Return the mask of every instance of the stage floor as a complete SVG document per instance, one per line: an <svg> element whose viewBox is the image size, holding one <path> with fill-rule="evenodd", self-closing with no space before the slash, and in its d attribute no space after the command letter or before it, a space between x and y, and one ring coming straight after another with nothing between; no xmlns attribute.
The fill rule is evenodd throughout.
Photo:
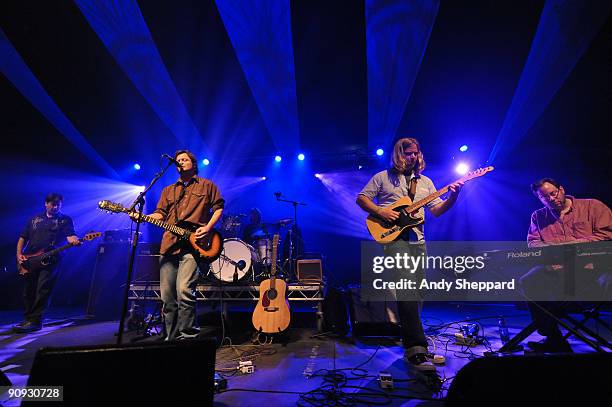
<svg viewBox="0 0 612 407"><path fill-rule="evenodd" d="M443 381L442 389L438 392L428 388L425 377L410 371L403 359L403 352L399 338L385 337L336 338L324 335L319 337L314 327L290 328L288 334L270 344L254 345L249 334L237 335L227 328L232 344L227 339L217 353L217 370L227 377L228 391L215 395L215 406L261 406L266 404L295 405L302 396L314 397L322 393L311 393L323 385L325 370L340 369L342 376L334 377L345 384L342 390L356 400L378 403L388 401L392 406L406 405L409 400L415 400L408 405L440 405L454 376L471 358L480 357L489 349L496 350L501 347L497 327L497 317L503 315L506 319L511 336L529 323L528 313L510 304L437 304L426 304L423 313L423 320L433 344L430 348L436 354L445 356L447 362L437 370ZM101 322L84 319L80 310L51 309L42 330L28 335L11 333L10 326L20 320L20 312L0 312L0 367L15 386L25 385L37 349L48 346L68 346L116 343L117 321ZM466 320L479 321L489 345L469 347L454 344L453 335ZM379 387L377 378L380 371L388 371L395 379L395 390L385 393ZM252 361L255 366L254 374L243 374L230 370L236 367L239 359ZM575 353L589 353L593 350L580 341L569 339ZM136 336L136 332L127 332L124 338L126 343ZM612 320L610 313L604 315L607 321ZM539 340L539 336L535 334L528 339ZM144 340L157 340L155 335ZM16 405L5 402L5 406Z"/></svg>

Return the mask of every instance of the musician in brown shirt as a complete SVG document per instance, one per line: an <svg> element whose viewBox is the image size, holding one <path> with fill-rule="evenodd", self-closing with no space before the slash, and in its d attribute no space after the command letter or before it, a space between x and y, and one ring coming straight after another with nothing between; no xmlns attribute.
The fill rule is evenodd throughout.
<svg viewBox="0 0 612 407"><path fill-rule="evenodd" d="M192 337L199 333L196 322L196 290L198 263L187 247L183 246L177 237L167 230L163 236L160 251L162 256L160 260L160 285L166 329L166 340L171 340ZM198 172L197 160L194 154L186 150L180 150L175 153L174 158L181 166L179 170L179 179L174 183L164 188L155 211L149 216L174 224L180 221L187 221L203 225L195 231L196 238L200 238L210 232L221 216L224 206L224 201L218 188L212 181L197 176Z"/></svg>
<svg viewBox="0 0 612 407"><path fill-rule="evenodd" d="M550 178L544 178L531 185L532 192L540 201L544 207L533 212L527 238L529 248L552 245L582 243L607 240L612 240L612 211L603 203L595 199L578 199L566 193L562 185ZM562 313L558 302L528 302L532 317L538 328L538 332L547 338L542 342L528 342L529 346L536 351L543 352L572 352L569 344L563 337L555 320L551 315L558 315ZM549 265L536 267L521 278L521 286L529 299L530 293L548 291L552 293L555 287L559 287L563 274L563 265ZM593 263L585 267L594 268Z"/></svg>

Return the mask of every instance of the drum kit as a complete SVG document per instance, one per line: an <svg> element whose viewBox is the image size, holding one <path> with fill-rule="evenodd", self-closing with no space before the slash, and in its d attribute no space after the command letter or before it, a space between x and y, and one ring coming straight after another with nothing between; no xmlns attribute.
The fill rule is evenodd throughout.
<svg viewBox="0 0 612 407"><path fill-rule="evenodd" d="M269 271L273 261L277 261L279 256L277 252L277 259L272 258L272 241L274 234L281 234L281 229L294 223L292 219L282 219L276 222L258 224L256 229L250 235L252 244L248 243L241 239L241 232L244 228L242 218L247 216L242 214L234 215L225 215L221 223L220 232L225 237L222 255L211 264L209 273L213 278L223 283L258 283L269 277Z"/></svg>

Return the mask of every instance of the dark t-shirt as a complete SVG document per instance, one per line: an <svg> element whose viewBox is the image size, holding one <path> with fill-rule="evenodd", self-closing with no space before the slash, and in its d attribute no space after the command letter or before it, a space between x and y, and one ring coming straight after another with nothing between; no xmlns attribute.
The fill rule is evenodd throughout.
<svg viewBox="0 0 612 407"><path fill-rule="evenodd" d="M45 249L51 246L59 246L65 243L67 236L75 235L75 233L72 219L68 216L61 213L51 218L48 217L45 212L36 215L29 220L20 234L21 238L25 239L28 243L24 254L30 254L40 250Z"/></svg>

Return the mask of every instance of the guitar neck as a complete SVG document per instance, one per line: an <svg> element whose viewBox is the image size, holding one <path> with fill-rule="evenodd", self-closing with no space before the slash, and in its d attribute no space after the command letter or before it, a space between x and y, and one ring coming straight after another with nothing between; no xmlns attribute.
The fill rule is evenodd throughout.
<svg viewBox="0 0 612 407"><path fill-rule="evenodd" d="M161 220L159 220L147 215L143 215L141 219L148 223L152 224L169 231L173 233L182 237L189 237L191 234L191 232L183 228L173 225Z"/></svg>
<svg viewBox="0 0 612 407"><path fill-rule="evenodd" d="M49 251L50 252L46 252L45 255L53 256L71 247L74 247L70 244L67 244L62 246Z"/></svg>
<svg viewBox="0 0 612 407"><path fill-rule="evenodd" d="M438 190L434 193L416 202L415 202L406 209L407 212L413 212L417 210L443 195L449 191L450 184Z"/></svg>

